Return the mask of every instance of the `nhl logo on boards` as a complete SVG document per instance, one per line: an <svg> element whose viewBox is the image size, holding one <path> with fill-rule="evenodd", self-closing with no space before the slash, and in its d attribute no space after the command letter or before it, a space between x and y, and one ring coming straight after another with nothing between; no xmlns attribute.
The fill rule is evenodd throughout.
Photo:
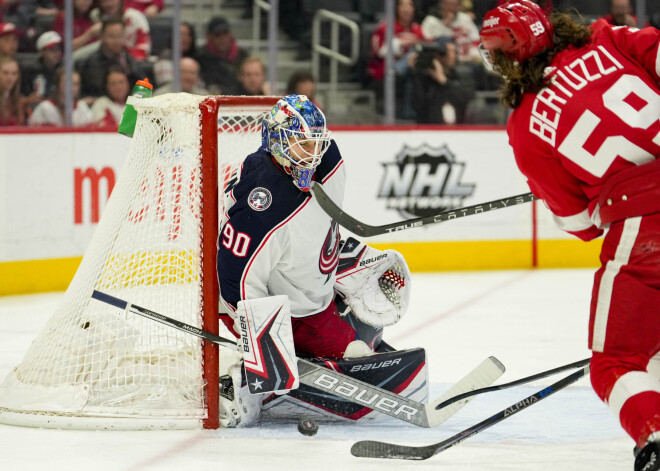
<svg viewBox="0 0 660 471"><path fill-rule="evenodd" d="M386 201L387 209L395 209L405 219L434 215L443 211L450 210L464 206L464 199L474 193L476 184L461 182L466 163L458 161L446 144L436 147L425 144L416 147L404 146L395 158L395 162L383 163L384 174L377 197Z"/></svg>
<svg viewBox="0 0 660 471"><path fill-rule="evenodd" d="M271 206L272 200L272 196L269 190L262 187L258 187L253 189L250 193L248 197L248 203L251 208L257 211L263 211L267 209Z"/></svg>

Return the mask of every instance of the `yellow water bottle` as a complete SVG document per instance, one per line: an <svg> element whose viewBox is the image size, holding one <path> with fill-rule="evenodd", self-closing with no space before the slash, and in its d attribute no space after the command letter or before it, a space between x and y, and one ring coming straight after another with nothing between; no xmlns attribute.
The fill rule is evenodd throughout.
<svg viewBox="0 0 660 471"><path fill-rule="evenodd" d="M133 136L135 129L137 117L137 113L133 105L137 99L152 97L153 86L146 77L142 80L138 80L135 85L127 101L121 121L118 128L118 132L129 137Z"/></svg>

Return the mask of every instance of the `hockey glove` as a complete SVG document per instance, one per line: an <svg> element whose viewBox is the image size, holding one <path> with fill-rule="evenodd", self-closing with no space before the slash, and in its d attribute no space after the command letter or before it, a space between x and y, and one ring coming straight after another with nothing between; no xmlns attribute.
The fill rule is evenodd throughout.
<svg viewBox="0 0 660 471"><path fill-rule="evenodd" d="M389 249L383 252L373 248L353 238L348 238L344 244L340 254L335 286L335 290L342 295L356 317L363 322L375 327L382 327L392 325L399 321L406 311L408 306L410 294L410 272L404 258L399 252Z"/></svg>

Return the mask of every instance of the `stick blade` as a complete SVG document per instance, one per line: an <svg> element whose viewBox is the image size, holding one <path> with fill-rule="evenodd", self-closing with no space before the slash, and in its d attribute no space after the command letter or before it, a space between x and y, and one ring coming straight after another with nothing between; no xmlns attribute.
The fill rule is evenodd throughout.
<svg viewBox="0 0 660 471"><path fill-rule="evenodd" d="M434 427L446 421L455 414L472 400L474 396L459 401L437 410L436 406L460 394L489 386L502 376L506 369L504 365L494 356L490 356L449 389L443 395L427 406L429 418L429 426Z"/></svg>
<svg viewBox="0 0 660 471"><path fill-rule="evenodd" d="M366 440L355 442L351 448L351 454L356 457L372 458L393 459L418 460L425 460L431 457L435 454L435 448L432 446L425 446L415 447L399 445L376 441Z"/></svg>

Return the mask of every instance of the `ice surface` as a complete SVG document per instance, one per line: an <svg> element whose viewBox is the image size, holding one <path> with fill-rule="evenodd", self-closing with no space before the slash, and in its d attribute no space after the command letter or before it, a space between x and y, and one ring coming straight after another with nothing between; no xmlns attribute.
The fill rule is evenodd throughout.
<svg viewBox="0 0 660 471"><path fill-rule="evenodd" d="M321 423L318 435L306 438L297 432L295 423L264 423L254 428L212 431L100 432L33 429L0 425L0 470L183 470L192 469L329 470L433 469L452 470L503 470L618 471L632 469L632 443L605 405L593 394L587 378L427 461L417 462L358 459L351 456L349 449L356 440L373 439L420 445L438 442L480 421L562 377L558 376L529 385L479 396L449 421L431 430L393 421L359 424ZM508 367L499 384L588 357L586 333L593 270L526 270L413 275L413 294L409 312L398 325L385 330L385 340L399 348L421 346L427 349L433 398L490 354L495 356ZM36 334L57 306L61 293L0 298L0 377L4 377L22 358Z"/></svg>

